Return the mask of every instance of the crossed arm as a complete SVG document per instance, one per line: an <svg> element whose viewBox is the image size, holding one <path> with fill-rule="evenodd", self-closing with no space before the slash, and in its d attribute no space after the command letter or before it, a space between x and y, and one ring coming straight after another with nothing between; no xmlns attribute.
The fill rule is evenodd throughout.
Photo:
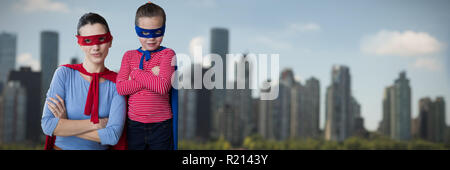
<svg viewBox="0 0 450 170"><path fill-rule="evenodd" d="M116 93L112 99L109 117L100 119L98 124L91 123L89 119L85 120L71 120L67 119L67 114L65 104L63 99L65 96L65 88L64 84L66 75L68 76L67 69L63 68L58 68L55 72L48 92L47 93L47 101L44 106L43 115L41 120L41 124L44 134L51 136L74 136L108 145L115 145L120 137L122 132L125 119L125 106L126 104L124 98Z"/></svg>
<svg viewBox="0 0 450 170"><path fill-rule="evenodd" d="M47 101L48 108L54 116L55 118L59 118L58 123L52 135L59 136L76 136L84 139L93 141L100 142L100 138L98 134L97 130L105 128L108 120L108 118L104 118L100 119L98 124L93 124L89 119L83 120L71 120L67 119L67 114L65 105L64 101L60 96L56 94L57 100L49 96L49 100L52 102Z"/></svg>
<svg viewBox="0 0 450 170"><path fill-rule="evenodd" d="M171 79L174 72L175 54L173 51L169 51L168 55L164 56L161 60L160 66L153 67L151 72L144 71L137 68L133 68L130 64L131 57L127 52L123 57L120 70L117 77L117 90L120 95L130 95L144 89L147 89L163 95L167 94L169 92L171 85Z"/></svg>

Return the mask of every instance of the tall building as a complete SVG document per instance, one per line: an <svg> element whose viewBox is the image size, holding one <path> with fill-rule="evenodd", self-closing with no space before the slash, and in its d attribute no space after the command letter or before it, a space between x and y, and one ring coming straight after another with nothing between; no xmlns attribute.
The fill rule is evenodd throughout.
<svg viewBox="0 0 450 170"><path fill-rule="evenodd" d="M40 46L41 46L40 52L41 56L41 91L41 108L43 108L44 103L46 96L46 94L48 90L53 76L58 64L59 36L57 32L51 31L43 31L40 36L41 36Z"/></svg>
<svg viewBox="0 0 450 170"><path fill-rule="evenodd" d="M223 76L223 83L222 85L223 89L214 89L213 92L213 108L218 108L223 107L226 101L226 82L228 82L227 70L227 65L226 54L228 54L229 50L229 33L227 29L223 28L213 28L211 31L211 41L210 39L211 44L210 48L211 54L216 54L220 56L222 60L223 68L223 73L215 73L218 74L222 74ZM217 64L212 62L211 67L213 67ZM217 74L214 78L214 80L217 76Z"/></svg>
<svg viewBox="0 0 450 170"><path fill-rule="evenodd" d="M411 138L414 139L420 138L419 133L419 125L420 123L419 116L415 118L412 118L411 125Z"/></svg>
<svg viewBox="0 0 450 170"><path fill-rule="evenodd" d="M390 123L391 121L390 128L391 138L397 140L409 140L411 137L411 89L409 85L409 81L406 77L406 72L401 72L399 78L395 81L393 86L393 90L391 94L391 108Z"/></svg>
<svg viewBox="0 0 450 170"><path fill-rule="evenodd" d="M17 37L13 34L3 32L1 33L0 34L0 89L4 89L1 87L6 84L9 72L15 68L16 60Z"/></svg>
<svg viewBox="0 0 450 170"><path fill-rule="evenodd" d="M4 107L4 103L3 90L2 88L0 91L0 143L4 143L2 142L3 140L4 132L4 128L3 128L5 123L4 122L5 118L3 117L5 116L4 109L5 111Z"/></svg>
<svg viewBox="0 0 450 170"><path fill-rule="evenodd" d="M224 72L223 72L223 86L225 89L225 85L228 79L227 74L227 64L226 56L229 52L229 33L228 29L224 28L213 28L211 31L211 41L210 39L211 44L210 48L211 54L218 54L222 59ZM215 62L214 64L211 66L214 66ZM221 74L222 74L222 73L218 73Z"/></svg>
<svg viewBox="0 0 450 170"><path fill-rule="evenodd" d="M273 124L275 129L274 133L275 139L280 140L285 140L289 138L291 134L291 128L296 127L296 125L291 125L291 120L290 122L292 116L291 107L292 88L295 82L294 77L293 71L290 69L286 69L281 72L279 87L279 97L274 101L272 118L274 122Z"/></svg>
<svg viewBox="0 0 450 170"><path fill-rule="evenodd" d="M24 106L26 106L27 91L19 82L13 81L9 81L5 86L2 93L3 98L2 109L3 109L0 116L0 142L8 144L9 143L21 143L25 142L26 128L28 125L25 120L26 118L26 111Z"/></svg>
<svg viewBox="0 0 450 170"><path fill-rule="evenodd" d="M272 110L274 102L270 100L259 100L258 110L257 117L257 134L261 135L262 138L267 139L275 139L274 134L273 132L275 127L273 125L273 118L272 114L273 114ZM274 87L272 86L271 85L269 89L262 89L261 91L262 93L266 92L269 92L271 87ZM270 80L265 83L271 83L271 81Z"/></svg>
<svg viewBox="0 0 450 170"><path fill-rule="evenodd" d="M306 91L306 95L305 100L306 98L306 103L304 107L306 108L306 113L308 113L310 118L309 130L307 130L311 133L306 136L311 137L319 137L320 129L320 84L319 80L313 77L312 77L306 81L305 87Z"/></svg>
<svg viewBox="0 0 450 170"><path fill-rule="evenodd" d="M352 110L351 111L353 115L354 118L353 123L353 128L351 134L351 135L360 137L367 138L369 137L369 133L364 126L364 119L361 114L361 106L358 102L354 97L352 97L351 102L351 106Z"/></svg>
<svg viewBox="0 0 450 170"><path fill-rule="evenodd" d="M197 111L196 116L196 136L198 140L204 141L209 140L211 137L212 129L213 131L212 124L212 108L211 104L212 100L211 91L205 88L201 88L201 89L196 90L197 97L196 98L197 103L196 104ZM207 70L207 68L202 67L202 78L203 76Z"/></svg>
<svg viewBox="0 0 450 170"><path fill-rule="evenodd" d="M205 88L199 89L180 89L179 98L180 102L179 111L179 140L188 140L207 141L211 139L212 128L211 109L211 91ZM191 82L193 82L193 69L197 68L201 69L202 75L206 72L207 68L203 68L201 65L193 64L190 70L186 70L191 72ZM190 87L193 87L192 83Z"/></svg>
<svg viewBox="0 0 450 170"><path fill-rule="evenodd" d="M35 101L40 101L41 93L40 80L41 82L41 72L33 72L30 67L21 67L20 70L11 72L9 77L9 81L14 81L19 82L27 92L26 105L21 106L26 109L26 125L27 123L26 132L26 140L30 143L35 143L39 142L41 136L43 136L40 125L40 120L42 113L41 107L40 103Z"/></svg>
<svg viewBox="0 0 450 170"><path fill-rule="evenodd" d="M305 87L299 82L295 82L292 88L291 92L291 104L290 133L290 137L303 139L310 138L318 137L319 129L319 104L319 93L318 80L312 78L306 81Z"/></svg>
<svg viewBox="0 0 450 170"><path fill-rule="evenodd" d="M296 133L297 121L296 115L292 115L292 109L297 109L298 102L292 100L292 89L296 86L293 73L291 69L286 69L281 72L281 77L279 82L271 82L269 79L270 84L270 88L274 87L279 89L279 93L278 97L274 100L259 100L259 111L257 123L257 133L261 135L264 139L281 140L285 140L292 137L293 133ZM261 92L266 92L270 91L270 89L262 89ZM297 96L297 92L296 94L294 90L294 98L298 97ZM294 108L291 106L294 105Z"/></svg>
<svg viewBox="0 0 450 170"><path fill-rule="evenodd" d="M230 80L229 83L232 83L235 88L226 90L226 96L225 107L220 107L217 112L216 119L216 137L223 136L226 140L230 141L232 145L237 146L241 145L245 137L250 135L256 127L255 117L252 111L253 102L252 97L252 91L250 88L250 77L251 72L249 64L246 60L246 56L245 55L238 60L232 64L233 70L228 72L229 75L233 75L235 78L234 80ZM243 83L244 88L237 88L239 83Z"/></svg>
<svg viewBox="0 0 450 170"><path fill-rule="evenodd" d="M436 136L437 134L436 141L439 142L444 142L445 140L446 126L447 128L446 122L446 118L445 101L443 97L439 97L435 99L434 105L437 118L436 126Z"/></svg>
<svg viewBox="0 0 450 170"><path fill-rule="evenodd" d="M407 140L411 139L411 134L413 129L411 129L411 89L409 85L409 80L406 76L406 72L400 72L399 78L395 80L393 85L385 88L383 102L383 116L382 120L379 125L379 130L383 135L389 136L393 139L398 140Z"/></svg>
<svg viewBox="0 0 450 170"><path fill-rule="evenodd" d="M237 89L227 90L229 102L234 109L234 119L236 123L233 127L232 134L232 144L240 146L246 136L249 136L255 127L255 122L256 118L253 116L252 111L253 102L252 97L252 91L250 88L250 78L251 72L249 64L246 60L245 54L240 60L233 64L235 68L233 72L235 78L233 83L235 88L238 86L238 82L244 82L244 89ZM239 75L238 71L242 71L243 75Z"/></svg>
<svg viewBox="0 0 450 170"><path fill-rule="evenodd" d="M326 97L326 114L325 137L328 140L339 141L339 142L343 141L352 135L354 124L354 117L351 111L351 79L348 67L344 66L333 66L332 73L332 78L331 85L327 88Z"/></svg>
<svg viewBox="0 0 450 170"><path fill-rule="evenodd" d="M393 90L393 86L389 86L385 88L384 93L382 105L383 109L383 116L379 126L379 132L384 135L386 136L390 136L391 134L391 111L391 105L392 101L391 101Z"/></svg>
<svg viewBox="0 0 450 170"><path fill-rule="evenodd" d="M256 132L266 139L285 140L291 138L298 138L302 139L319 137L320 131L319 125L320 105L320 86L319 81L313 77L307 80L305 85L294 79L294 72L290 69L284 69L281 73L280 83L270 86L273 87L279 88L279 97L273 101L261 100L259 102L257 118ZM267 92L265 90L261 92Z"/></svg>
<svg viewBox="0 0 450 170"><path fill-rule="evenodd" d="M196 127L196 123L197 105L198 102L197 97L198 97L195 89L180 89L179 92L179 110L181 110L179 113L179 124L178 128L179 134L179 139L182 140L193 140L195 136ZM193 70L196 65L192 65L190 70L183 70L185 71L189 71L193 72ZM191 76L191 82L193 82L193 76Z"/></svg>
<svg viewBox="0 0 450 170"><path fill-rule="evenodd" d="M450 143L450 126L446 126L445 130L444 141L447 145L448 144Z"/></svg>
<svg viewBox="0 0 450 170"><path fill-rule="evenodd" d="M429 98L423 98L419 100L419 112L417 129L417 136L423 139L434 142L444 142L445 131L446 127L445 120L445 102L442 97L438 97L434 102Z"/></svg>
<svg viewBox="0 0 450 170"><path fill-rule="evenodd" d="M232 117L233 111L230 109L234 109L230 105L230 103L225 103L229 100L227 97L227 92L226 88L227 76L226 64L227 62L226 58L226 54L228 54L229 46L229 33L227 29L223 28L212 28L211 33L210 48L211 54L216 54L220 56L222 60L223 68L223 73L214 73L217 74L213 76L213 81L219 81L219 74L223 76L223 81L222 85L223 89L215 89L211 90L211 103L212 121L212 125L213 129L211 134L212 138L218 138L222 136L226 138L225 134L230 134L226 136L231 136L231 128L229 125L232 123ZM211 68L216 66L216 63L211 63Z"/></svg>
<svg viewBox="0 0 450 170"><path fill-rule="evenodd" d="M291 93L290 112L291 110L290 117L290 123L289 121L290 127L290 132L289 136L293 138L306 138L308 130L308 126L311 122L310 118L309 120L309 115L306 110L306 95L307 91L303 85L299 82L295 81L291 89Z"/></svg>

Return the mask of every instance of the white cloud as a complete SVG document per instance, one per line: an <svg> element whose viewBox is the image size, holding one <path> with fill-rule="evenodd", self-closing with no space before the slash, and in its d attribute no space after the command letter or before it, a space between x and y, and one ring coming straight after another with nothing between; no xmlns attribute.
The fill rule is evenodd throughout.
<svg viewBox="0 0 450 170"><path fill-rule="evenodd" d="M361 51L370 54L380 55L403 56L422 56L427 55L434 54L442 50L443 46L441 42L440 42L434 37L425 32L403 31L405 32L382 30L376 34L364 37L361 44Z"/></svg>
<svg viewBox="0 0 450 170"><path fill-rule="evenodd" d="M40 62L37 60L33 59L31 53L23 53L19 55L16 60L19 67L22 66L26 66L31 67L33 71L39 71L40 69Z"/></svg>
<svg viewBox="0 0 450 170"><path fill-rule="evenodd" d="M191 56L195 56L195 48L197 47L201 47L203 50L203 48L205 45L205 38L201 36L197 36L197 37L192 38L189 44L189 51Z"/></svg>
<svg viewBox="0 0 450 170"><path fill-rule="evenodd" d="M431 71L441 71L443 68L443 66L441 62L437 61L437 59L435 58L418 58L411 66L416 69L423 69Z"/></svg>
<svg viewBox="0 0 450 170"><path fill-rule="evenodd" d="M294 78L294 80L298 82L302 82L303 78L299 75L295 75Z"/></svg>
<svg viewBox="0 0 450 170"><path fill-rule="evenodd" d="M18 9L25 12L52 12L69 13L70 11L68 5L62 2L56 2L53 0L20 0L13 5L13 8Z"/></svg>
<svg viewBox="0 0 450 170"><path fill-rule="evenodd" d="M287 29L287 32L292 33L303 32L307 32L320 31L321 29L320 25L319 25L315 23L308 23L304 24L295 23L291 24L290 24Z"/></svg>
<svg viewBox="0 0 450 170"><path fill-rule="evenodd" d="M205 51L205 38L202 36L199 36L192 38L189 44L189 50L191 58L193 61L194 62L199 61L203 61L203 66L208 66L210 62L209 58L203 58L203 51ZM196 49L196 48L200 48L201 49Z"/></svg>

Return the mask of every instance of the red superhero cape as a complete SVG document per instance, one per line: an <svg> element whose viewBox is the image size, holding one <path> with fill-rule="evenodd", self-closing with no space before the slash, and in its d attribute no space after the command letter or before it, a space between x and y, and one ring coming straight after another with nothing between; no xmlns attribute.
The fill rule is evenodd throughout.
<svg viewBox="0 0 450 170"><path fill-rule="evenodd" d="M87 100L86 99L85 115L91 115L91 122L95 123L95 124L99 122L98 113L98 92L99 78L101 77L106 79L112 82L116 83L117 73L113 72L106 68L103 72L99 73L90 73L85 70L82 64L68 64L64 65L61 65L78 71L93 78L90 84ZM112 150L127 150L126 129L126 125L124 125L123 132L117 144L111 147ZM46 140L44 150L51 150L54 146L55 141L56 137L54 136L46 136ZM128 106L127 109L126 114L128 110ZM127 101L124 102L128 103Z"/></svg>

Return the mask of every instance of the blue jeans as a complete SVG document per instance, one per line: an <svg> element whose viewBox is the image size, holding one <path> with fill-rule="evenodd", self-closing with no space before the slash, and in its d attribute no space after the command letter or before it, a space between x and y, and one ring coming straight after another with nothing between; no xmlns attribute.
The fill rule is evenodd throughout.
<svg viewBox="0 0 450 170"><path fill-rule="evenodd" d="M172 118L162 122L150 123L143 123L131 120L131 119L127 118L127 135L128 149L131 150L173 150L173 143Z"/></svg>

